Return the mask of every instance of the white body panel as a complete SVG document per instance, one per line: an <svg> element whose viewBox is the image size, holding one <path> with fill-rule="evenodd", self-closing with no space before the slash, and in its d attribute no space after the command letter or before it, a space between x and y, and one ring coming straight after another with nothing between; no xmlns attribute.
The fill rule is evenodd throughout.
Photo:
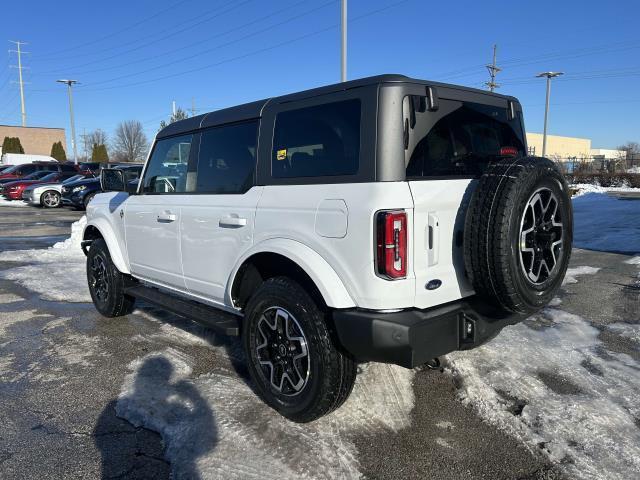
<svg viewBox="0 0 640 480"><path fill-rule="evenodd" d="M406 209L411 223L412 208L413 204L407 182L374 183L274 186L266 186L257 208L254 241L256 245L271 239L282 238L294 240L316 252L336 273L344 285L349 296L358 307L372 309L386 309L405 308L413 306L415 293L415 280L410 273L405 280L389 281L376 276L374 268L374 216L377 211L385 209ZM333 231L328 227L332 220L336 226ZM410 237L408 252L412 252L412 240ZM346 224L346 235L341 229ZM330 279L325 279L322 283L330 283Z"/></svg>
<svg viewBox="0 0 640 480"><path fill-rule="evenodd" d="M255 212L263 187L254 187L244 194L232 195L214 195L204 194L179 196L181 200L180 220L182 265L186 289L191 293L216 303L224 303L225 293L229 276L239 258L252 247Z"/></svg>
<svg viewBox="0 0 640 480"><path fill-rule="evenodd" d="M49 184L39 185L31 190L29 198L28 197L28 202L33 205L40 205L41 195L46 191L52 190L57 192L61 193L62 186L59 182L55 184Z"/></svg>
<svg viewBox="0 0 640 480"><path fill-rule="evenodd" d="M464 255L462 247L462 239L467 202L475 183L469 179L446 180L410 181L409 185L413 196L414 206L413 236L414 240L414 257L413 268L416 280L415 307L425 308L459 299L474 293L464 273ZM440 287L431 290L425 288L430 281L441 281Z"/></svg>

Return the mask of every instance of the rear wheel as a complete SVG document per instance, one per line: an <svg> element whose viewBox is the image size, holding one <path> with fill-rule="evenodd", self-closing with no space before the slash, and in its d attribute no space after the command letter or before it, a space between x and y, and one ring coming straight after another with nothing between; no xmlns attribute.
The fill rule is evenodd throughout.
<svg viewBox="0 0 640 480"><path fill-rule="evenodd" d="M551 160L535 157L528 157L492 164L481 178L471 200L465 221L465 264L467 273L477 294L506 311L514 313L530 313L546 305L561 286L571 254L573 226L571 202L566 182Z"/></svg>
<svg viewBox="0 0 640 480"><path fill-rule="evenodd" d="M275 277L264 282L247 304L243 333L243 338L249 370L258 392L264 401L284 416L296 422L310 422L338 408L350 395L356 376L356 364L354 360L338 349L334 343L326 321L326 314L303 288L291 279L284 277Z"/></svg>
<svg viewBox="0 0 640 480"><path fill-rule="evenodd" d="M44 192L41 196L40 201L42 207L47 208L56 208L60 206L60 202L61 198L60 193L54 190L49 190Z"/></svg>
<svg viewBox="0 0 640 480"><path fill-rule="evenodd" d="M135 298L124 293L126 276L116 269L111 258L105 241L101 238L93 241L89 249L86 266L87 278L91 297L98 312L107 317L116 317L125 315L132 312L135 304Z"/></svg>

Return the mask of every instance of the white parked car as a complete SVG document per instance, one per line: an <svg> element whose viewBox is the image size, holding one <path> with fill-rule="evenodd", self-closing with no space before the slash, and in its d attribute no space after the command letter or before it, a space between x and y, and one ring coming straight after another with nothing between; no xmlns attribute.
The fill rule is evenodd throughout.
<svg viewBox="0 0 640 480"><path fill-rule="evenodd" d="M58 208L61 204L61 192L63 185L85 178L85 175L77 174L61 182L48 184L39 184L27 187L22 194L22 199L28 203L35 206L41 206L45 208Z"/></svg>
<svg viewBox="0 0 640 480"><path fill-rule="evenodd" d="M88 285L97 310L107 318L131 313L137 297L201 322L223 333L242 336L248 368L258 393L272 407L295 422L311 421L339 407L351 392L358 362L375 361L414 367L453 351L473 348L492 338L500 329L545 306L561 285L572 248L572 211L566 182L550 160L528 156L520 103L514 98L468 88L388 75L347 82L209 113L171 124L158 133L136 190L129 192L122 171L102 170L102 190L88 206L83 248L87 256Z"/></svg>
<svg viewBox="0 0 640 480"><path fill-rule="evenodd" d="M0 164L9 165L19 165L36 162L51 162L58 163L57 160L52 157L47 155L25 154L9 153L5 153L0 158Z"/></svg>

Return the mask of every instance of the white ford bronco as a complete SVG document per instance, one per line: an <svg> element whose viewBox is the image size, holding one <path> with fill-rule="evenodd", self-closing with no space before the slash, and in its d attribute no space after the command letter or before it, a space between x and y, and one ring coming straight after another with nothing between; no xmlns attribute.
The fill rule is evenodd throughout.
<svg viewBox="0 0 640 480"><path fill-rule="evenodd" d="M82 247L87 257L87 278L93 302L101 315L112 317L130 314L137 298L200 322L224 334L242 336L248 368L257 391L268 405L297 423L311 421L339 407L352 391L358 362L387 362L411 368L453 351L474 348L548 303L561 284L568 264L572 240L572 211L566 182L550 160L527 156L522 111L517 99L473 89L413 79L398 75L385 75L333 85L208 113L171 124L158 133L135 191L118 170L102 170L102 190L89 205Z"/></svg>

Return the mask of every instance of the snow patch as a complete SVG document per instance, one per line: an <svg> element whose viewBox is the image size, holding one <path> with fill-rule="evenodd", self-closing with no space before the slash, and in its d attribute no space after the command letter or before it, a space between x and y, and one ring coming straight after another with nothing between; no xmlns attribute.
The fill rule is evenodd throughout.
<svg viewBox="0 0 640 480"><path fill-rule="evenodd" d="M24 301L24 298L12 293L0 293L0 304L7 304L19 302Z"/></svg>
<svg viewBox="0 0 640 480"><path fill-rule="evenodd" d="M28 263L28 265L13 267L0 272L0 277L15 281L28 289L36 292L48 300L72 302L90 302L91 300L86 280L85 259L80 247L83 231L87 221L85 215L71 225L71 237L46 249L38 249L11 251L0 253L0 261Z"/></svg>
<svg viewBox="0 0 640 480"><path fill-rule="evenodd" d="M572 268L568 268L566 272L562 285L570 284L574 284L578 282L576 277L582 275L594 275L601 269L597 267L585 266L580 266Z"/></svg>
<svg viewBox="0 0 640 480"><path fill-rule="evenodd" d="M193 359L171 347L136 360L130 366L131 373L126 377L116 408L118 415L138 426L144 426L160 433L167 447L165 455L171 463L175 478L258 478L262 479L299 478L361 478L356 450L350 435L365 431L380 432L383 428L395 431L410 425L410 413L414 404L412 385L413 371L383 364L371 364L363 368L349 400L337 411L313 423L301 425L288 421L264 404L240 377L217 372L190 379Z"/></svg>
<svg viewBox="0 0 640 480"><path fill-rule="evenodd" d="M607 325L607 329L618 335L622 336L629 339L640 346L640 324L615 323Z"/></svg>
<svg viewBox="0 0 640 480"><path fill-rule="evenodd" d="M577 248L583 248L593 250L633 254L640 253L640 222L638 222L638 213L640 209L640 200L620 200L600 193L589 193L573 198L574 224L573 246Z"/></svg>
<svg viewBox="0 0 640 480"><path fill-rule="evenodd" d="M576 198L586 194L593 193L598 193L605 194L608 192L636 192L640 191L640 188L628 187L603 187L599 185L587 184L573 184L569 186L576 191L572 198Z"/></svg>
<svg viewBox="0 0 640 480"><path fill-rule="evenodd" d="M22 201L18 201L8 200L3 197L0 197L0 207L25 207L29 205L27 203Z"/></svg>
<svg viewBox="0 0 640 480"><path fill-rule="evenodd" d="M629 264L636 265L640 265L640 256L637 256L633 257L624 261L624 263Z"/></svg>
<svg viewBox="0 0 640 480"><path fill-rule="evenodd" d="M532 317L524 323L506 328L491 342L475 350L449 355L451 369L463 382L461 393L462 400L474 406L485 419L511 433L534 449L539 446L556 462L577 479L634 479L640 469L640 430L635 423L640 416L640 365L627 355L606 351L604 345L598 340L599 330L580 317L557 309L547 308L540 315ZM524 407L514 414L514 404Z"/></svg>

